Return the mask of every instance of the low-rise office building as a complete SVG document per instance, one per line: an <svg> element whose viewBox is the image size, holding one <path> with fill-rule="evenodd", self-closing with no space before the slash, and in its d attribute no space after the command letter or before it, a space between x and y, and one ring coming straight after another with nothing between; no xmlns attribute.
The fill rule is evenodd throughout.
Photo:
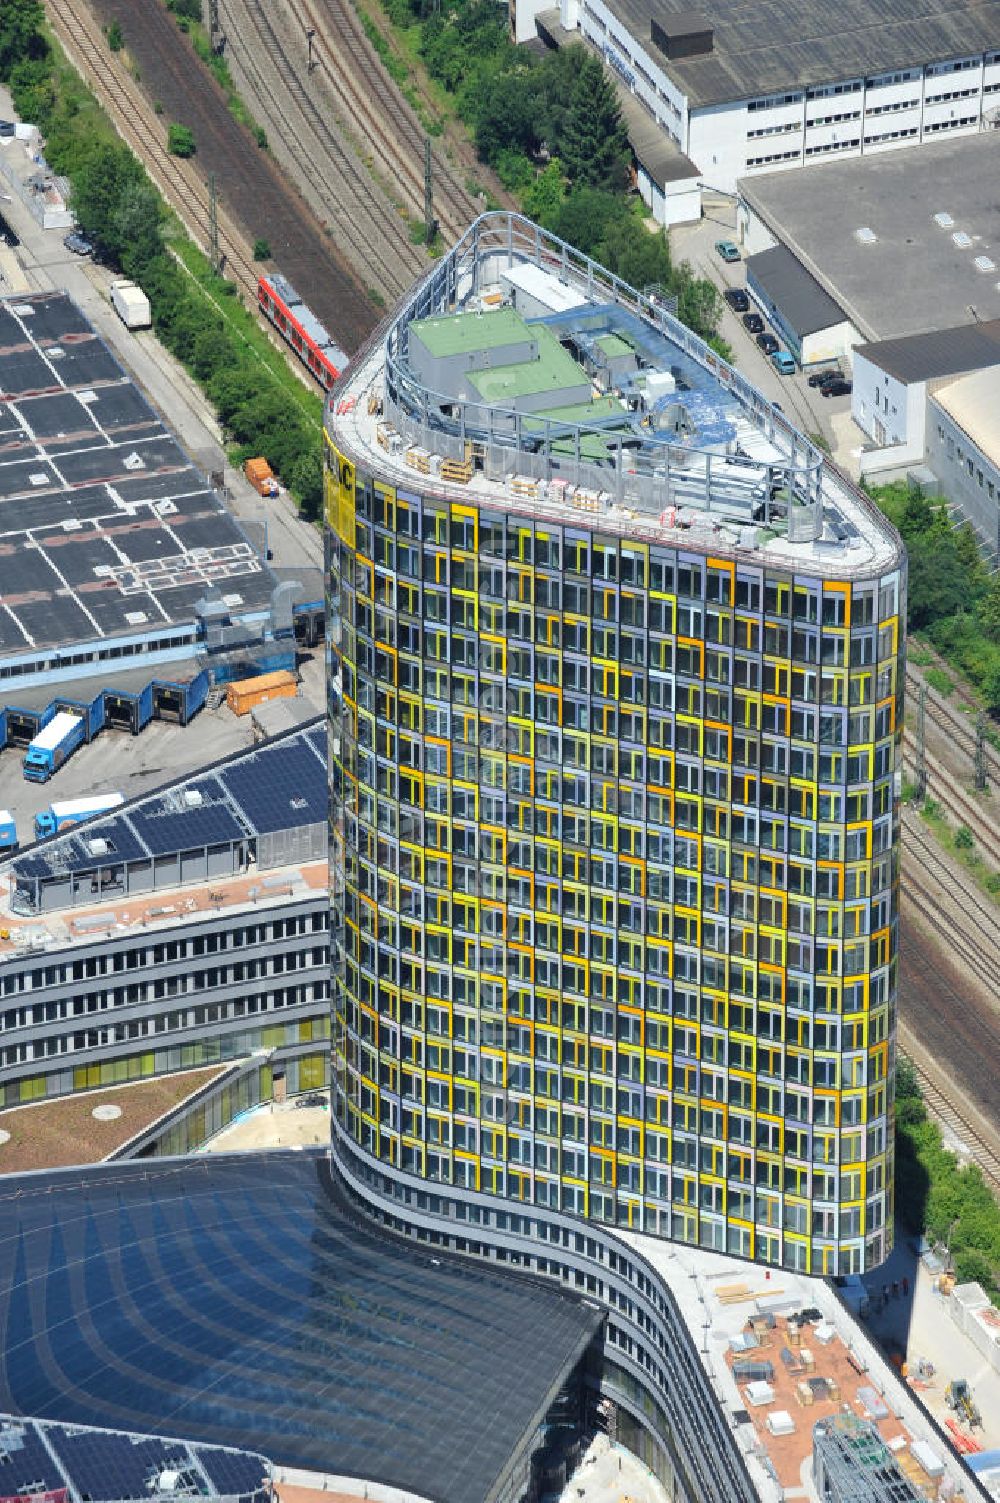
<svg viewBox="0 0 1000 1503"><path fill-rule="evenodd" d="M995 366L957 378L939 387L928 400L926 435L927 462L940 482L944 495L962 511L988 549L995 551L1000 564L1000 370Z"/></svg>
<svg viewBox="0 0 1000 1503"><path fill-rule="evenodd" d="M873 445L861 455L863 473L896 470L923 463L927 449L928 399L941 385L961 375L983 371L988 385L1000 396L1000 318L986 323L968 324L927 334L863 344L854 350L852 417Z"/></svg>
<svg viewBox="0 0 1000 1503"><path fill-rule="evenodd" d="M322 1086L328 1078L329 996L328 892L326 854L327 775L324 730L316 724L223 762L23 852L0 871L0 1107L243 1057L260 1050L276 1051L288 1091Z"/></svg>

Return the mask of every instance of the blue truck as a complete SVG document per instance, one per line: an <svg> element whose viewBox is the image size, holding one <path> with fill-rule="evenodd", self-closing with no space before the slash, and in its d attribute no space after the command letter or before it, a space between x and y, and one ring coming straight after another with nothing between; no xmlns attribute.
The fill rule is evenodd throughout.
<svg viewBox="0 0 1000 1503"><path fill-rule="evenodd" d="M0 808L0 857L16 853L18 846L16 823L13 815L10 810Z"/></svg>
<svg viewBox="0 0 1000 1503"><path fill-rule="evenodd" d="M35 836L38 841L56 834L68 827L119 807L124 801L122 794L116 792L57 802L36 814L34 822Z"/></svg>
<svg viewBox="0 0 1000 1503"><path fill-rule="evenodd" d="M45 725L28 746L23 765L24 778L38 782L46 782L86 738L86 722L84 716L61 710Z"/></svg>

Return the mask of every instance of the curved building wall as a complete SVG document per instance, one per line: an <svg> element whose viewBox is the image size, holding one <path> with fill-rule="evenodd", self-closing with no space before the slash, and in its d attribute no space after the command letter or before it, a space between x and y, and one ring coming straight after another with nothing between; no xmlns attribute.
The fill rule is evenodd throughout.
<svg viewBox="0 0 1000 1503"><path fill-rule="evenodd" d="M905 577L816 577L765 567L750 555L716 557L695 547L660 546L434 497L430 479L405 492L356 467L327 434L334 799L334 1114L347 1135L376 1160L423 1179L819 1274L857 1272L881 1262L892 1241L892 1131L897 919L897 763Z"/></svg>

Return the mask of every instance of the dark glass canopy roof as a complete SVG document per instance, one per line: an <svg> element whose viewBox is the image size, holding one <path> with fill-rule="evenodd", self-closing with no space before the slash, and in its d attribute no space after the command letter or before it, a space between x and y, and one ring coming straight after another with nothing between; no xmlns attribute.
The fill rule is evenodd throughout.
<svg viewBox="0 0 1000 1503"><path fill-rule="evenodd" d="M253 1448L281 1464L380 1480L447 1503L482 1503L525 1435L537 1425L602 1323L599 1311L527 1278L428 1253L361 1223L331 1178L327 1160L318 1153L267 1153L131 1163L0 1178L0 1410L69 1422L110 1426Z"/></svg>

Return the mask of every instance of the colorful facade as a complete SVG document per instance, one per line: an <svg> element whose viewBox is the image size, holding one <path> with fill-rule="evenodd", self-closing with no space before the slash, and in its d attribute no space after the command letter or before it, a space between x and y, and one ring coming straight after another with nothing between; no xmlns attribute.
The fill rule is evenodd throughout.
<svg viewBox="0 0 1000 1503"><path fill-rule="evenodd" d="M576 505L484 463L479 483L474 443L436 465L394 443L406 403L372 349L333 399L326 426L334 814L334 1118L363 1155L391 1171L818 1274L856 1272L879 1263L892 1245L892 1130L898 887L898 793L906 571L896 538L825 465L818 470L818 530L836 501L852 542L771 536L619 508L579 486ZM439 278L433 312L454 308L465 261ZM685 349L719 380L729 375L689 337ZM789 512L796 506L793 479L783 477ZM561 428L547 454L566 453Z"/></svg>

